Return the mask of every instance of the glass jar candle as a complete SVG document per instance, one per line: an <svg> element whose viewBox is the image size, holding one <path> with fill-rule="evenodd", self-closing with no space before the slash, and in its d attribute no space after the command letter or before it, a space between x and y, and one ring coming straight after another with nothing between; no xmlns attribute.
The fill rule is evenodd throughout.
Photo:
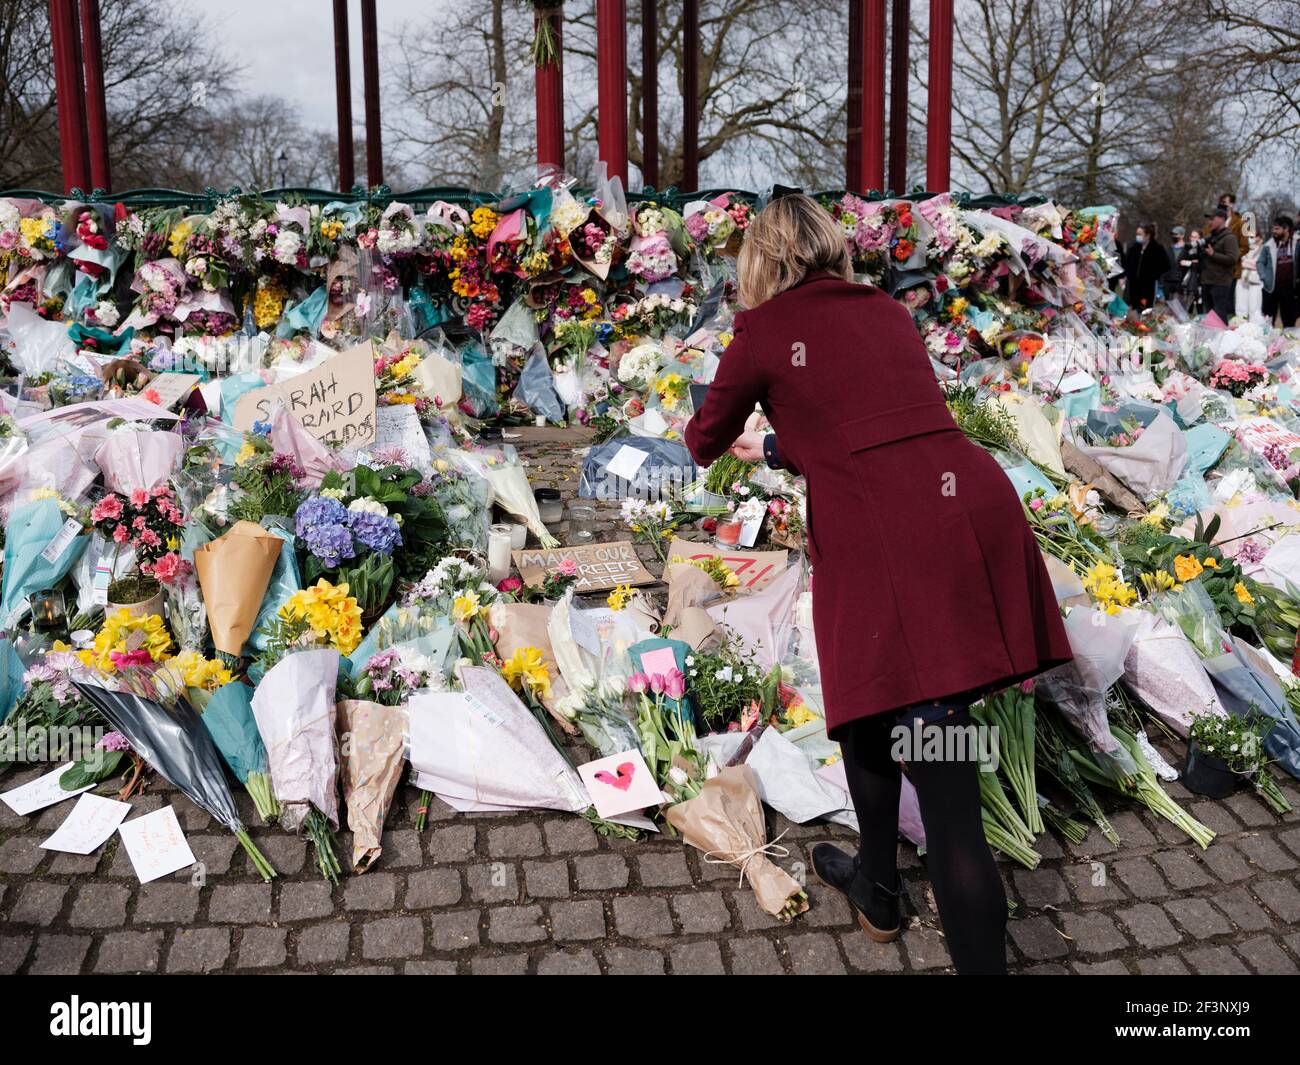
<svg viewBox="0 0 1300 1065"><path fill-rule="evenodd" d="M715 534L715 539L718 545L723 546L734 547L738 545L744 522L732 516L723 516L718 518Z"/></svg>
<svg viewBox="0 0 1300 1065"><path fill-rule="evenodd" d="M511 561L511 526L504 524L492 524L489 529L488 549L489 579L493 584L497 584L509 576Z"/></svg>
<svg viewBox="0 0 1300 1065"><path fill-rule="evenodd" d="M557 524L563 520L563 503L560 491L554 488L542 487L535 490L534 495L542 522L547 525Z"/></svg>
<svg viewBox="0 0 1300 1065"><path fill-rule="evenodd" d="M569 539L580 542L591 540L594 534L595 507L584 504L572 504L569 509Z"/></svg>
<svg viewBox="0 0 1300 1065"><path fill-rule="evenodd" d="M66 625L65 601L63 593L56 589L47 589L37 593L30 598L30 605L33 621L35 631L48 634L62 632Z"/></svg>

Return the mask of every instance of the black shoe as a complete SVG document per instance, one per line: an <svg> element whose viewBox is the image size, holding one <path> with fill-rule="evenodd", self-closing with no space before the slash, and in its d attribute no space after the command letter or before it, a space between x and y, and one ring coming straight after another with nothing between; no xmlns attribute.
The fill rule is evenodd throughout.
<svg viewBox="0 0 1300 1065"><path fill-rule="evenodd" d="M896 880L895 890L890 890L877 883L869 883L859 867L859 859L828 843L818 843L811 848L810 857L813 872L819 882L846 895L856 913L859 924L872 940L882 943L894 942L901 935L901 880Z"/></svg>

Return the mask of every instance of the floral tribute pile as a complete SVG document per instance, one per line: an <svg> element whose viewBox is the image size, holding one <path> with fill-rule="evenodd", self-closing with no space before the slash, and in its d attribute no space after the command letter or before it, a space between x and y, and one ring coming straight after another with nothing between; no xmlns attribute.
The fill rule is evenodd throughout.
<svg viewBox="0 0 1300 1065"><path fill-rule="evenodd" d="M458 808L541 806L585 817L603 834L670 833L741 867L769 912L793 920L808 904L767 843L758 797L792 819L854 821L823 724L800 479L728 456L697 471L679 437L728 344L736 307L735 261L755 206L730 193L682 205L627 200L617 182L599 180L590 195L553 180L478 206L221 200L210 212L0 199L0 501L5 539L0 604L0 771L35 758L57 765L67 795L90 785L126 797L163 776L230 827L263 877L275 874L240 820L231 792L246 788L259 818L304 836L327 879L382 865L381 828L404 780ZM884 287L911 310L959 428L1000 460L1046 557L1078 661L984 700L974 712L997 736L996 771L981 774L986 830L992 844L1032 868L1041 834L1117 836L1109 816L1119 802L1142 803L1207 847L1214 837L1163 790L1186 742L1188 787L1251 786L1274 812L1289 806L1276 774L1300 775L1300 508L1300 395L1293 389L1300 337L1253 321L1190 320L1177 304L1137 316L1114 295L1114 211L1051 204L970 210L950 195L881 201L826 196L862 283ZM529 423L581 427L587 441L581 495L618 471L627 536L658 560L667 596L627 585L589 592L575 558L559 551L541 576L512 570L510 540L550 549L579 526L556 518L506 435ZM374 393L364 432L326 432L289 397L337 388L342 360L361 358L357 405ZM688 472L672 486L646 481L636 454ZM347 824L354 853L339 855L335 833ZM904 830L924 844L914 809Z"/></svg>

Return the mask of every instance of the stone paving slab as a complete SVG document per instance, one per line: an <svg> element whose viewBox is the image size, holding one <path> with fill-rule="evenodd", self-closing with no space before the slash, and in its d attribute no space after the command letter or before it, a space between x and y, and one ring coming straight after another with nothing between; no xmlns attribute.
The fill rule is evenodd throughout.
<svg viewBox="0 0 1300 1065"><path fill-rule="evenodd" d="M605 839L581 819L556 813L460 814L436 800L423 834L413 828L419 792L403 784L390 814L378 867L333 887L319 877L303 842L275 826L252 827L251 835L281 875L265 886L230 835L181 795L157 780L131 804L141 811L174 805L201 866L140 886L116 836L91 857L56 854L38 848L71 804L22 819L0 804L0 973L624 973L943 973L953 971L923 868L912 847L900 846L900 863L909 899L906 930L896 944L874 944L858 929L843 899L812 880L809 912L787 927L761 912L732 869L709 864L679 841ZM1300 968L1300 813L1277 818L1248 793L1220 803L1199 799L1173 783L1171 795L1221 834L1205 852L1145 811L1111 805L1122 843L1113 847L1094 828L1081 845L1065 845L1049 834L1038 841L1045 858L1036 871L998 862L1014 908L1007 953L1012 972L1041 974L1296 973ZM581 441L564 437L525 446L535 482L575 490ZM779 862L802 880L810 845L823 839L852 844L851 832L833 825L794 825L769 810L769 839L782 832L791 854ZM0 789L12 788L45 770L17 768L0 777ZM615 505L602 504L597 536L618 532ZM1282 791L1300 808L1300 789L1287 778ZM255 821L250 800L236 792L246 823ZM339 855L350 855L350 833L339 835Z"/></svg>

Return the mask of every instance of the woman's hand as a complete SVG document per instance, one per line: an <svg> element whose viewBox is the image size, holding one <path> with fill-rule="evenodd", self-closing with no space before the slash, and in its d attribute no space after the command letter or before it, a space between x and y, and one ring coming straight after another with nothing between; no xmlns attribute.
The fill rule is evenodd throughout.
<svg viewBox="0 0 1300 1065"><path fill-rule="evenodd" d="M732 454L741 460L753 462L764 462L763 443L765 433L754 430L749 430L741 434L728 450Z"/></svg>

